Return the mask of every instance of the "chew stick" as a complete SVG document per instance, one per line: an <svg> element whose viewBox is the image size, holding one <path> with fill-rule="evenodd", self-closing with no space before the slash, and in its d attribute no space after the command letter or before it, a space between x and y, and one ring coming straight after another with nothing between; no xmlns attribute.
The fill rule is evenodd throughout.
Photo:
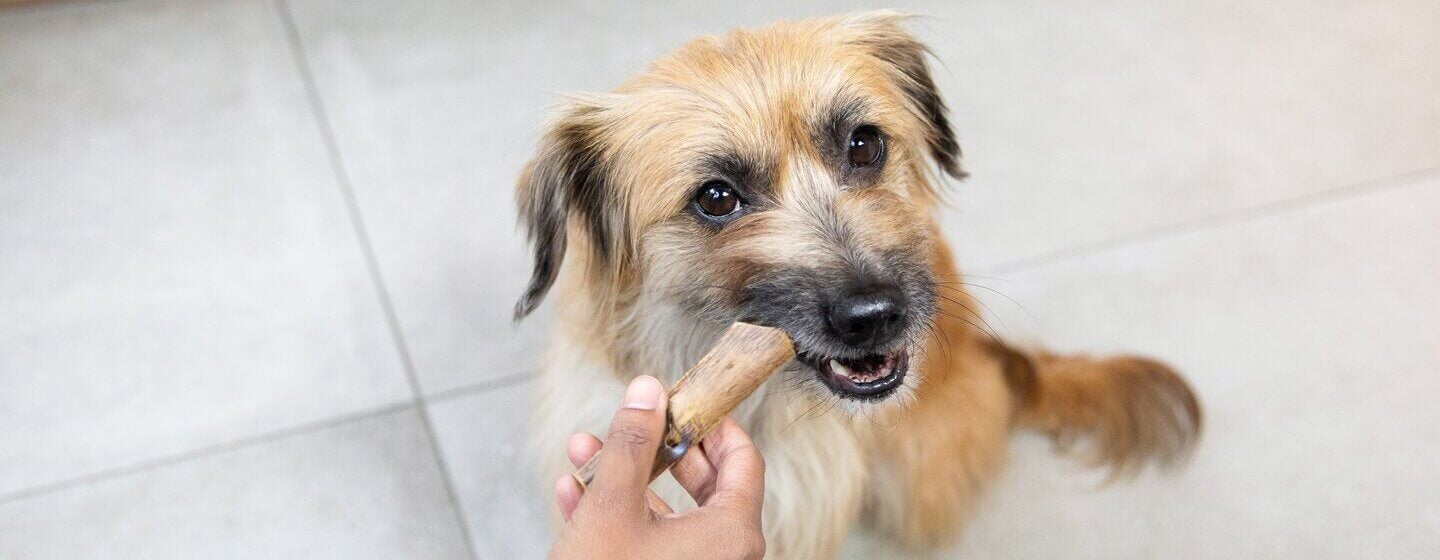
<svg viewBox="0 0 1440 560"><path fill-rule="evenodd" d="M667 426L650 475L652 481L682 457L688 449L709 434L720 422L779 368L794 357L792 342L782 330L738 322L730 326L709 351L668 391ZM594 478L601 451L597 453L573 475L584 490Z"/></svg>

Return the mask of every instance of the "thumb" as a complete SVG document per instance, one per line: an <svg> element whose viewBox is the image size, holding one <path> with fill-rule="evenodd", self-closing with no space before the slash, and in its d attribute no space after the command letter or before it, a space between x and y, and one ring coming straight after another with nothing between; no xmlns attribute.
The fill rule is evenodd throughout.
<svg viewBox="0 0 1440 560"><path fill-rule="evenodd" d="M633 501L637 512L645 512L647 507L645 493L649 483L651 471L664 430L666 395L659 381L649 376L639 376L632 381L627 389L622 406L613 418L608 434L604 439L603 452L599 453L596 474L586 493L596 501L622 504Z"/></svg>

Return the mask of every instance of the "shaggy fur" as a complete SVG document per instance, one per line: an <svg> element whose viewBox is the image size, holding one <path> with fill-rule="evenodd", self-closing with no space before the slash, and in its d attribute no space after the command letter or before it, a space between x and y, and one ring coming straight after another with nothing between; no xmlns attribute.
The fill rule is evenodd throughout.
<svg viewBox="0 0 1440 560"><path fill-rule="evenodd" d="M1064 445L1088 440L1087 458L1126 473L1152 459L1168 465L1184 458L1199 436L1202 410L1184 380L1159 362L1133 357L1098 359L1021 351L994 340L971 323L976 303L967 293L936 224L938 172L961 178L959 148L925 60L926 50L902 25L905 17L888 11L773 24L691 42L608 94L572 98L557 114L518 185L519 210L535 251L534 279L515 310L523 318L553 291L558 319L541 374L536 432L548 480L570 468L559 451L572 431L603 432L628 379L646 372L672 384L730 322L743 319L785 328L802 353L849 359L870 352L908 353L910 366L901 388L881 399L843 398L799 359L785 367L735 413L767 457L765 520L769 558L831 558L851 525L859 520L904 546L924 550L955 538L975 500L1005 461L1007 435L1017 426L1042 430ZM876 285L892 286L907 309L895 339L860 347L838 343L824 324L827 295ZM721 224L695 213L696 189L718 177L735 186L747 201L740 217ZM854 166L844 160L848 137L858 126L875 126L885 137L884 165ZM673 482L662 479L656 489L674 504L689 503Z"/></svg>

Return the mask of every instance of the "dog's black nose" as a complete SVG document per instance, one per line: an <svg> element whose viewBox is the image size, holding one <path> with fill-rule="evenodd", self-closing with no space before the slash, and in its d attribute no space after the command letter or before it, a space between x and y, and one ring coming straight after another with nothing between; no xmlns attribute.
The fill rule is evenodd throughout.
<svg viewBox="0 0 1440 560"><path fill-rule="evenodd" d="M904 316L903 298L897 289L889 288L849 295L833 303L828 311L828 321L834 335L847 345L861 347L880 345L890 341L900 331Z"/></svg>

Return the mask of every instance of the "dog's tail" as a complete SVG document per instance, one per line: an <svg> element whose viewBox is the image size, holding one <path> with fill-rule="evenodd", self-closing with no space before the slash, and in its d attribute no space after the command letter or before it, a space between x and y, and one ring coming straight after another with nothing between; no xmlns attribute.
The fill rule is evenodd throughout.
<svg viewBox="0 0 1440 560"><path fill-rule="evenodd" d="M1059 356L1043 352L1029 353L991 342L989 349L1003 362L1006 378L1019 404L1015 418L1018 425L1047 432L1063 451L1077 453L1090 464L1111 466L1113 475L1132 474L1151 461L1167 468L1185 461L1197 443L1204 425L1201 404L1185 380L1169 366L1147 358L1126 356L1096 359L1080 356Z"/></svg>

